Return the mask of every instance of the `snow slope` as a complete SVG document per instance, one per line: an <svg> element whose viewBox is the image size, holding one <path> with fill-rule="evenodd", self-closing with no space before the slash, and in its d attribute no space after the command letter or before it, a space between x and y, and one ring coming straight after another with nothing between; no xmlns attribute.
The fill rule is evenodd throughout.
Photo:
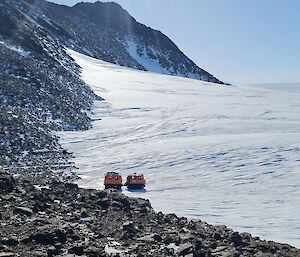
<svg viewBox="0 0 300 257"><path fill-rule="evenodd" d="M107 171L118 171L124 176L133 172L144 172L148 183L146 193L135 193L124 190L125 194L149 199L156 210L204 220L213 224L225 224L239 231L246 231L263 238L288 243L300 247L300 228L299 224L300 204L300 174L299 170L300 158L300 95L258 88L241 86L226 86L188 79L133 70L96 60L74 52L69 52L82 68L83 79L91 86L96 93L104 97L106 101L95 103L95 107L91 116L95 119L92 129L84 132L61 132L63 146L74 152L74 160L79 168L79 173L84 179L80 182L80 186L102 188L103 176Z"/></svg>
<svg viewBox="0 0 300 257"><path fill-rule="evenodd" d="M147 56L146 52L145 54L145 49L143 49L143 51L140 56L137 51L138 47L138 44L133 41L127 41L128 48L127 49L128 52L132 58L133 58L148 71L171 75L170 71L169 70L162 67L157 59L154 60ZM152 49L151 48L151 52L157 56L159 56L159 54L156 50Z"/></svg>

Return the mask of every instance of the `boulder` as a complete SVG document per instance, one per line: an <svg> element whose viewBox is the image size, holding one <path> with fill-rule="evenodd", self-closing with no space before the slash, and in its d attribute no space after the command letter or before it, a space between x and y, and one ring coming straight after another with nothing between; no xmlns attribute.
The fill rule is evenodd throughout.
<svg viewBox="0 0 300 257"><path fill-rule="evenodd" d="M91 257L103 257L107 256L104 250L104 247L90 247L86 249L85 252L86 256Z"/></svg>
<svg viewBox="0 0 300 257"><path fill-rule="evenodd" d="M14 213L17 214L22 214L27 216L31 216L33 213L32 209L25 207L17 207L14 209Z"/></svg>
<svg viewBox="0 0 300 257"><path fill-rule="evenodd" d="M67 241L67 237L65 232L59 229L58 229L54 231L45 231L31 235L30 239L35 242L39 244L46 245L53 245L56 243L64 243Z"/></svg>
<svg viewBox="0 0 300 257"><path fill-rule="evenodd" d="M15 187L15 183L14 179L12 175L8 173L0 173L0 193L8 193L13 191Z"/></svg>
<svg viewBox="0 0 300 257"><path fill-rule="evenodd" d="M49 257L53 257L59 255L60 252L61 251L53 246L50 246L47 250L47 256Z"/></svg>
<svg viewBox="0 0 300 257"><path fill-rule="evenodd" d="M128 239L133 238L136 233L137 232L133 222L129 221L128 221L124 223L123 224L123 230L124 232L123 237L124 239Z"/></svg>
<svg viewBox="0 0 300 257"><path fill-rule="evenodd" d="M101 208L105 210L109 207L110 203L110 200L106 197L104 198L99 200L98 203Z"/></svg>
<svg viewBox="0 0 300 257"><path fill-rule="evenodd" d="M82 245L76 245L78 246L74 246L68 250L68 253L78 255L80 256L84 254L84 246Z"/></svg>
<svg viewBox="0 0 300 257"><path fill-rule="evenodd" d="M180 245L179 248L178 252L178 256L185 256L193 252L193 246L189 244L183 244L185 245Z"/></svg>
<svg viewBox="0 0 300 257"><path fill-rule="evenodd" d="M15 246L19 244L19 242L17 238L5 238L0 241L0 242L2 245L11 246Z"/></svg>
<svg viewBox="0 0 300 257"><path fill-rule="evenodd" d="M230 237L230 241L236 246L238 246L242 244L242 239L241 235L237 232L233 232Z"/></svg>
<svg viewBox="0 0 300 257"><path fill-rule="evenodd" d="M154 234L153 237L154 240L158 242L161 242L162 241L162 237L158 234Z"/></svg>

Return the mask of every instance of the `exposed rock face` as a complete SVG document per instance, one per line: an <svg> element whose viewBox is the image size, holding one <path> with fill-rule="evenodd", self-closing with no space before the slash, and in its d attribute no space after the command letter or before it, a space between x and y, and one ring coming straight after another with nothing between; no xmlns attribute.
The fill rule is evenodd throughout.
<svg viewBox="0 0 300 257"><path fill-rule="evenodd" d="M223 83L204 70L200 68L191 60L165 35L159 31L150 28L138 22L125 10L119 5L115 3L103 3L99 1L95 3L79 3L72 7L68 7L42 1L22 0L9 0L22 6L22 9L40 25L50 31L58 39L67 46L91 56L110 62L125 66L143 70L155 71L161 73L185 77L218 83Z"/></svg>
<svg viewBox="0 0 300 257"><path fill-rule="evenodd" d="M80 3L69 9L66 15L50 16L56 19L63 26L71 27L73 33L80 36L78 42L90 51L91 54L99 58L122 65L140 69L154 71L167 74L180 76L203 80L218 83L222 83L209 73L201 69L182 52L178 48L168 37L159 31L150 28L137 22L129 13L116 3L107 3L97 2L95 3ZM57 11L47 12L50 14L57 14L58 6L50 6ZM89 31L85 29L86 24L91 24ZM85 22L77 23L84 18Z"/></svg>
<svg viewBox="0 0 300 257"><path fill-rule="evenodd" d="M0 193L7 193L12 192L15 186L14 178L13 178L11 174L7 173L1 173L0 171Z"/></svg>
<svg viewBox="0 0 300 257"><path fill-rule="evenodd" d="M300 256L300 251L288 245L263 241L248 234L235 232L224 226L213 226L201 221L194 220L190 221L185 218L180 218L173 214L164 214L154 212L148 200L129 198L120 193L111 190L103 191L82 189L73 184L59 182L55 179L44 180L45 185L36 185L21 176L16 182L15 190L5 195L0 195L0 253L4 256L51 256L195 256L211 257L240 256L248 257L259 256L293 257Z"/></svg>
<svg viewBox="0 0 300 257"><path fill-rule="evenodd" d="M80 78L80 69L73 59L66 54L64 47L49 30L41 26L27 14L20 1L7 0L0 2L0 96L0 167L43 166L67 166L69 154L60 147L57 137L52 134L50 130L77 130L88 129L91 125L91 121L86 112L90 110L94 100L101 100Z"/></svg>

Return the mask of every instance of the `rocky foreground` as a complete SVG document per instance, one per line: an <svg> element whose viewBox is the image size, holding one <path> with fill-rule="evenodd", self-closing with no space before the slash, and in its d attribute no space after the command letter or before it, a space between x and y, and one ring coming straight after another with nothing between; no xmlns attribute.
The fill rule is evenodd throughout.
<svg viewBox="0 0 300 257"><path fill-rule="evenodd" d="M190 221L185 218L180 218L173 214L167 214L157 213L153 210L149 201L137 198L129 198L116 191L102 191L78 188L76 184L60 182L54 174L48 172L47 178L43 182L39 179L29 179L23 176L13 177L7 173L0 173L0 256L87 256L91 257L102 256L197 256L201 257L216 256L230 256L234 257L245 256L274 256L287 257L300 256L300 250L285 244L264 241L245 233L238 233L224 226L213 226L201 221Z"/></svg>

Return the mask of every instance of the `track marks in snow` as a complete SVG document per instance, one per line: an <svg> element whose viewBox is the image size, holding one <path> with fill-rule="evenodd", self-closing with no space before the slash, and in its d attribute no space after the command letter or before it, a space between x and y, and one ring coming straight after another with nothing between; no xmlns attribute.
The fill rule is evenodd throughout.
<svg viewBox="0 0 300 257"><path fill-rule="evenodd" d="M300 95L248 87L236 86L222 86L204 82L137 71L98 61L73 52L73 57L83 68L83 79L100 95L105 98L107 102L96 102L91 117L95 119L92 130L81 132L61 133L64 146L74 152L74 160L84 178L80 183L82 186L102 188L103 175L108 171L118 171L124 176L132 172L143 172L147 179L147 190L142 196L150 199L155 209L165 212L172 212L192 218L199 218L215 224L225 224L240 231L247 231L265 238L289 243L300 247L300 242L296 235L300 234L297 218L300 210L300 175L299 171L300 139ZM141 197L141 194L124 190L124 194Z"/></svg>

